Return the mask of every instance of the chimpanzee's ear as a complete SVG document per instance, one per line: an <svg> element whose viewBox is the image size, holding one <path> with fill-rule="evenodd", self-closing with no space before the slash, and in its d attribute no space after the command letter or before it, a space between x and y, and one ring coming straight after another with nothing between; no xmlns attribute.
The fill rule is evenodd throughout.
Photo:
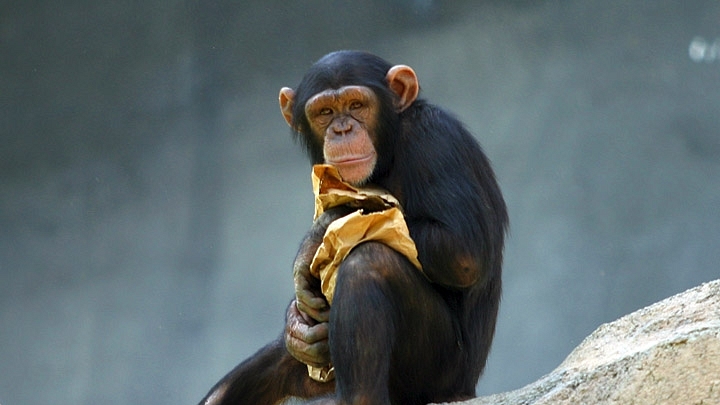
<svg viewBox="0 0 720 405"><path fill-rule="evenodd" d="M279 101L281 112L286 121L291 128L293 124L293 115L292 113L295 95L295 91L288 87L284 87L280 90L279 97Z"/></svg>
<svg viewBox="0 0 720 405"><path fill-rule="evenodd" d="M416 75L411 67L404 65L396 65L389 69L386 78L389 88L398 95L398 99L395 105L399 113L411 105L416 99L419 93L419 83Z"/></svg>

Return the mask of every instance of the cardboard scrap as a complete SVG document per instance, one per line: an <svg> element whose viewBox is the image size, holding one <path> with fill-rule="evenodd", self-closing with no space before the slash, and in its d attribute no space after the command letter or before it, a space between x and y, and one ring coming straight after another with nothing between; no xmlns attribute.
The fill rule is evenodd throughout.
<svg viewBox="0 0 720 405"><path fill-rule="evenodd" d="M404 255L420 270L422 269L414 242L411 238L397 199L384 190L376 188L356 188L342 181L336 168L329 165L314 165L312 177L315 196L315 220L327 209L341 205L357 206L358 210L331 223L326 232L322 243L318 249L310 265L310 272L321 280L321 289L329 304L332 304L338 267L356 245L369 241L380 242Z"/></svg>
<svg viewBox="0 0 720 405"><path fill-rule="evenodd" d="M336 168L330 165L314 165L312 173L312 181L315 198L315 220L326 210L341 205L348 205L359 209L329 224L323 239L310 265L310 273L321 280L321 290L330 305L333 301L337 272L340 265L355 246L367 241L378 241L406 256L412 264L422 271L416 247L410 235L397 199L383 189L366 187L358 188L343 182ZM309 377L320 382L327 382L334 379L334 368L331 364L321 368L307 365Z"/></svg>

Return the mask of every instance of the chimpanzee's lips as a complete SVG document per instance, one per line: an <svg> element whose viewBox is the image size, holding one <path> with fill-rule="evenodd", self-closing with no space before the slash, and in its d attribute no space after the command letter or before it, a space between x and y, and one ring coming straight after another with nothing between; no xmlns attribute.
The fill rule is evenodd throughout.
<svg viewBox="0 0 720 405"><path fill-rule="evenodd" d="M370 153L366 155L346 155L336 160L329 160L328 163L336 167L342 179L346 182L356 186L362 185L372 174L375 168L377 156L375 153Z"/></svg>
<svg viewBox="0 0 720 405"><path fill-rule="evenodd" d="M330 164L335 165L342 165L357 164L369 161L374 158L374 154L368 154L370 155L358 156L350 156L344 157L338 160L334 160L329 162Z"/></svg>

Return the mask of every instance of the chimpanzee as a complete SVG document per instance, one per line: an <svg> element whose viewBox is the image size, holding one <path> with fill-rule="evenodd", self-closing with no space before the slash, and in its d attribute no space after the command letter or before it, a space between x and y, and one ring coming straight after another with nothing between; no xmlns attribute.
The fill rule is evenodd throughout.
<svg viewBox="0 0 720 405"><path fill-rule="evenodd" d="M343 205L326 211L316 220L302 242L293 267L297 297L288 308L284 334L228 373L208 394L200 404L276 404L289 397L318 398L325 404L418 404L472 399L492 342L501 293L501 269L508 218L505 204L488 159L477 142L457 119L441 109L418 98L419 86L415 73L409 66L391 64L375 55L358 51L338 51L324 56L310 68L295 91L283 87L279 97L282 114L314 164L325 163L336 167L344 181L355 186L380 186L400 201L409 232L417 248L421 272L403 255L381 243L369 241L354 247L338 268L333 304L329 307L308 267L330 223L356 209ZM307 365L323 367L333 363L335 381L321 382L309 377Z"/></svg>

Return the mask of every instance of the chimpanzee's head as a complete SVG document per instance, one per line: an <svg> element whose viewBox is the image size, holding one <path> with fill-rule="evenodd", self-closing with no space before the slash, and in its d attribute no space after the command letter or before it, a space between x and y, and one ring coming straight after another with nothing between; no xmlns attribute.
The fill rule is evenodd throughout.
<svg viewBox="0 0 720 405"><path fill-rule="evenodd" d="M394 139L401 129L399 114L415 101L419 92L419 84L414 71L406 65L392 65L380 58L369 53L354 51L338 51L324 56L310 68L295 91L286 87L280 90L279 101L283 116L307 150L313 163L326 163L335 166L344 180L354 185L361 185L371 180L373 176L388 170L393 158Z"/></svg>

